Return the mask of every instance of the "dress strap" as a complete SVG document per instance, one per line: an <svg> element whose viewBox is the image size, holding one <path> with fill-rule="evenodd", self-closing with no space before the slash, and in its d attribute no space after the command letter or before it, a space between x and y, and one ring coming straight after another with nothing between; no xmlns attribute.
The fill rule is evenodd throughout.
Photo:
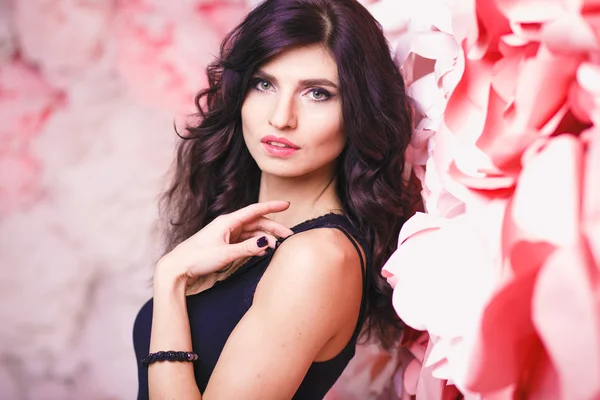
<svg viewBox="0 0 600 400"><path fill-rule="evenodd" d="M360 259L362 275L363 277L363 282L366 277L367 273L366 268L366 263L363 257L360 247L356 238L352 235L342 226L338 224L332 223L328 223L320 227L333 228L340 230L351 242L358 253Z"/></svg>

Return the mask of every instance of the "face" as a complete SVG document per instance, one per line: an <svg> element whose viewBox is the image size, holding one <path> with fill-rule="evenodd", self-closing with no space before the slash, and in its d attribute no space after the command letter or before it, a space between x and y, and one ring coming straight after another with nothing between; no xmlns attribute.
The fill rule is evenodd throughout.
<svg viewBox="0 0 600 400"><path fill-rule="evenodd" d="M288 50L260 67L255 73L241 110L242 126L245 143L260 169L265 173L283 177L298 177L314 174L333 175L334 163L344 147L345 140L342 130L342 115L337 66L334 60L327 50L317 45Z"/></svg>

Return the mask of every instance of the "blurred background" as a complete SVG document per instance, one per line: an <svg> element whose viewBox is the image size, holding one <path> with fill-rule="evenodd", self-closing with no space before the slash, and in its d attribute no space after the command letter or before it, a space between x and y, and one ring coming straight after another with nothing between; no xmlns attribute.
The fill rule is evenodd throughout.
<svg viewBox="0 0 600 400"><path fill-rule="evenodd" d="M150 277L160 250L157 226L157 198L166 183L166 175L174 154L174 121L193 110L193 95L205 85L204 68L217 52L220 41L258 0L231 0L0 0L0 399L62 399L115 400L136 398L137 379L132 340L132 324L141 305L151 296ZM390 360L383 358L378 368L380 374ZM388 367L386 378L394 371Z"/></svg>

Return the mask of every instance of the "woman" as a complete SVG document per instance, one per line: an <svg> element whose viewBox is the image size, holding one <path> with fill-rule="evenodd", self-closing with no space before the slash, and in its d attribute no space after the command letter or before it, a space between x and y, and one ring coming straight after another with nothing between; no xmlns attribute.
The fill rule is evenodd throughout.
<svg viewBox="0 0 600 400"><path fill-rule="evenodd" d="M171 221L166 255L157 263L154 279L154 298L141 309L134 327L134 340L139 368L139 399L322 399L352 358L359 333L376 336L385 347L399 338L402 325L392 308L388 285L380 276L381 267L396 247L401 223L410 216L409 192L403 179L404 153L411 136L411 122L403 81L379 26L365 8L354 0L268 0L256 7L224 40L219 59L207 69L210 87L196 96L200 124L189 128L179 146L174 184L166 196L167 214ZM154 354L168 350L186 352L178 356L190 362L174 362L178 354Z"/></svg>

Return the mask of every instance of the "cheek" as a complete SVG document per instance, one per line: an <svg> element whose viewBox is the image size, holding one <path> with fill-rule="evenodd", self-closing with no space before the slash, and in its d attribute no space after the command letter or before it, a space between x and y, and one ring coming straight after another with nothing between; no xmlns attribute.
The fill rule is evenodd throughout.
<svg viewBox="0 0 600 400"><path fill-rule="evenodd" d="M313 132L320 132L316 136L317 140L316 143L318 146L322 146L330 151L341 149L344 146L345 138L343 133L342 124L340 120L336 118L322 118L318 119L312 119L311 126Z"/></svg>

